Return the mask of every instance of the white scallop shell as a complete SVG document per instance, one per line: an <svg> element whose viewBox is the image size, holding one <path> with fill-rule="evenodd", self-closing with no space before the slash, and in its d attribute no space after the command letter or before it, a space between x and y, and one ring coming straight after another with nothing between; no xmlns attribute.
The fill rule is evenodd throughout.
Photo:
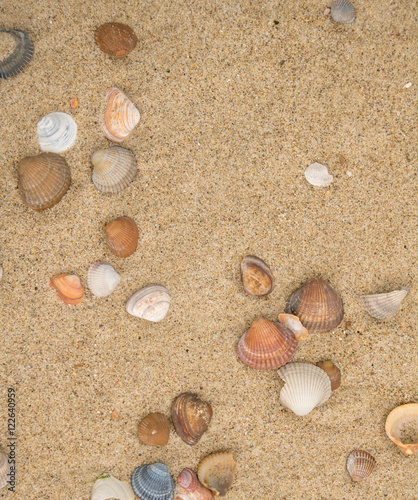
<svg viewBox="0 0 418 500"><path fill-rule="evenodd" d="M109 476L98 480L94 483L92 491L91 500L105 500L109 499L130 500L135 500L135 495L130 484L127 482L123 482L110 475Z"/></svg>
<svg viewBox="0 0 418 500"><path fill-rule="evenodd" d="M308 414L314 408L324 403L331 396L331 383L328 374L323 370L315 365L307 363L291 363L284 366L278 370L279 375L285 382L285 386L281 389L279 401L282 405L293 411L296 415L303 416Z"/></svg>
<svg viewBox="0 0 418 500"><path fill-rule="evenodd" d="M389 318L397 312L400 307L402 301L409 292L405 289L397 290L387 293L360 296L359 297L366 311L373 317L379 319L384 319Z"/></svg>
<svg viewBox="0 0 418 500"><path fill-rule="evenodd" d="M50 152L59 153L67 150L73 146L76 140L77 132L77 124L70 115L60 112L54 112L45 116L38 121L37 128L38 139L41 150Z"/></svg>
<svg viewBox="0 0 418 500"><path fill-rule="evenodd" d="M9 458L7 454L3 452L0 452L0 488L3 488L8 482L10 478L9 476L10 470L10 465L8 462L8 458Z"/></svg>
<svg viewBox="0 0 418 500"><path fill-rule="evenodd" d="M94 296L102 298L108 296L113 292L119 283L121 278L120 276L111 265L101 261L97 261L89 267L87 279L89 287Z"/></svg>
<svg viewBox="0 0 418 500"><path fill-rule="evenodd" d="M335 22L341 22L345 24L349 24L353 22L355 18L355 9L353 5L347 0L335 0L331 6L331 16Z"/></svg>
<svg viewBox="0 0 418 500"><path fill-rule="evenodd" d="M321 187L329 185L333 182L333 176L329 174L326 166L319 163L312 163L305 171L305 177L308 182L312 185Z"/></svg>
<svg viewBox="0 0 418 500"><path fill-rule="evenodd" d="M170 303L170 295L168 291L164 286L158 285L150 285L136 292L126 303L126 311L131 315L154 322L159 322L165 317L168 311Z"/></svg>

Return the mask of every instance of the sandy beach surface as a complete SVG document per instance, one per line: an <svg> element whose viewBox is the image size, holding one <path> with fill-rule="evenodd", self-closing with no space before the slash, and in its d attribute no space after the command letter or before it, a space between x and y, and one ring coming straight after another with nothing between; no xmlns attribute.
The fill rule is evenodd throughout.
<svg viewBox="0 0 418 500"><path fill-rule="evenodd" d="M0 132L0 265L1 390L0 447L5 451L9 442L7 400L9 387L16 393L16 492L0 489L0 498L89 500L94 480L105 471L126 482L138 465L163 461L175 480L184 467L196 468L201 459L213 451L231 450L238 464L228 500L417 499L417 457L407 457L385 436L386 415L399 404L418 402L417 373L418 274L417 269L417 5L407 0L355 2L357 17L352 25L335 24L325 12L328 1L122 1L106 2L5 0L0 7L0 27L24 29L36 45L30 65L18 76L0 82L1 109ZM312 277L321 277L341 293L346 313L340 326L330 333L314 334L300 342L294 360L314 363L331 358L342 371L342 384L326 403L301 418L279 404L281 381L276 370L256 372L237 359L237 341L257 316L276 321L291 293ZM52 110L71 114L79 127L75 146L62 154L71 168L72 184L57 206L38 214L23 203L17 189L17 164L23 157L41 153L36 134L37 121ZM91 182L91 154L111 145L101 130L105 91L113 85L123 90L138 108L142 118L130 137L121 144L136 154L139 175L127 189L114 195L100 193ZM137 423L150 412L169 414L173 399L182 392L194 391L214 407L209 431L191 448L172 431L167 447L151 448L138 442ZM170 311L159 324L128 316L124 304L134 292L151 283L166 285L172 296ZM138 36L138 47L122 61L103 53L94 41L94 28L111 20L129 24ZM137 251L126 260L109 253L105 240L104 224L122 214L136 219L141 236ZM274 292L266 297L245 296L240 277L240 262L247 253L259 256L269 264L277 281ZM405 286L410 291L392 319L380 321L369 316L359 303L358 295L391 291ZM96 260L110 262L122 277L113 295L97 300L87 288L87 268ZM49 278L63 271L78 275L85 288L86 300L78 306L66 306L49 287ZM346 457L354 449L369 451L378 463L368 480L353 483L346 469ZM328 188L313 187L304 179L305 168L313 162L325 163L335 180ZM71 110L68 99L78 97L78 109Z"/></svg>

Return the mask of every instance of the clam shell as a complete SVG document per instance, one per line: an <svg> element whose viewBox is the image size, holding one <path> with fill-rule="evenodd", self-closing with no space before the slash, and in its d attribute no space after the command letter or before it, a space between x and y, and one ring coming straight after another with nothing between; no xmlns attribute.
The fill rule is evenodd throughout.
<svg viewBox="0 0 418 500"><path fill-rule="evenodd" d="M97 261L89 267L87 278L89 288L93 294L95 296L100 298L108 296L115 290L120 281L120 276L111 265L101 261Z"/></svg>
<svg viewBox="0 0 418 500"><path fill-rule="evenodd" d="M280 323L293 333L294 337L298 340L305 339L308 335L308 330L303 326L298 317L290 314L279 314L278 318Z"/></svg>
<svg viewBox="0 0 418 500"><path fill-rule="evenodd" d="M365 295L359 297L366 311L373 317L379 319L384 319L392 317L399 309L402 301L408 292L405 288L400 290L396 290L388 293Z"/></svg>
<svg viewBox="0 0 418 500"><path fill-rule="evenodd" d="M236 465L236 463L231 452L219 452L206 456L200 463L198 467L198 478L203 485L215 492L215 495L225 496L233 481Z"/></svg>
<svg viewBox="0 0 418 500"><path fill-rule="evenodd" d="M134 154L130 151L124 148L118 146L114 146L108 149L102 149L95 152L92 156L91 161L94 167L92 176L92 180L96 188L102 192L118 193L127 187L133 180L137 173L136 160Z"/></svg>
<svg viewBox="0 0 418 500"><path fill-rule="evenodd" d="M210 404L200 399L198 395L191 393L183 393L174 400L171 410L171 414L174 426L177 433L184 442L190 445L195 445L207 430L213 414L212 408Z"/></svg>
<svg viewBox="0 0 418 500"><path fill-rule="evenodd" d="M388 437L407 455L412 455L418 451L418 403L410 403L408 404L402 405L392 410L389 414L386 421L385 428Z"/></svg>
<svg viewBox="0 0 418 500"><path fill-rule="evenodd" d="M262 260L255 256L248 255L241 261L241 275L245 292L250 295L258 295L263 296L271 293L274 287L274 279L271 271L268 265Z"/></svg>
<svg viewBox="0 0 418 500"><path fill-rule="evenodd" d="M328 375L330 379L331 385L331 390L333 391L339 388L341 384L341 373L337 366L332 362L332 361L329 360L325 361L319 362L318 361L317 366L325 371Z"/></svg>
<svg viewBox="0 0 418 500"><path fill-rule="evenodd" d="M375 467L376 461L372 455L365 451L358 450L354 450L349 454L347 461L347 469L353 481L361 481L367 478L371 473Z"/></svg>
<svg viewBox="0 0 418 500"><path fill-rule="evenodd" d="M101 50L106 53L114 56L120 59L124 57L134 50L137 44L137 38L133 30L127 25L115 22L109 22L98 27L95 32L94 37Z"/></svg>
<svg viewBox="0 0 418 500"><path fill-rule="evenodd" d="M297 415L302 416L306 415L316 407L327 401L331 394L331 382L327 373L322 369L312 364L304 363L291 363L286 365L278 370L279 375L285 383L284 387L281 390L279 400L282 405L290 409Z"/></svg>
<svg viewBox="0 0 418 500"><path fill-rule="evenodd" d="M153 322L159 322L165 317L168 311L170 303L170 295L168 291L164 286L158 285L148 285L148 286L136 292L126 303L126 311L133 316Z"/></svg>
<svg viewBox="0 0 418 500"><path fill-rule="evenodd" d="M166 465L162 463L149 464L143 465L135 469L132 475L131 482L134 493L142 500L172 500L174 496L175 485L173 480Z"/></svg>
<svg viewBox="0 0 418 500"><path fill-rule="evenodd" d="M310 184L315 186L322 187L329 185L333 182L333 176L329 174L326 166L319 163L312 163L305 171L305 178Z"/></svg>
<svg viewBox="0 0 418 500"><path fill-rule="evenodd" d="M142 419L138 426L137 433L140 440L143 443L150 446L163 446L168 443L170 430L170 423L167 417L160 413L151 413Z"/></svg>
<svg viewBox="0 0 418 500"><path fill-rule="evenodd" d="M103 127L104 135L110 140L114 142L121 142L127 138L140 120L140 113L134 105L122 91L114 87L108 89L106 96L106 108L103 121Z"/></svg>
<svg viewBox="0 0 418 500"><path fill-rule="evenodd" d="M250 328L242 336L237 346L237 352L240 359L243 363L255 369L273 369L278 368L289 362L294 355L297 347L297 341L289 330L282 325L275 323L263 318L257 318L253 322Z"/></svg>
<svg viewBox="0 0 418 500"><path fill-rule="evenodd" d="M8 462L8 458L9 458L7 454L3 452L0 452L0 489L4 487L8 482L10 478L9 476L10 470L10 465Z"/></svg>
<svg viewBox="0 0 418 500"><path fill-rule="evenodd" d="M139 236L139 231L136 223L131 217L120 217L106 224L106 241L110 251L120 258L126 258L133 254L137 247Z"/></svg>
<svg viewBox="0 0 418 500"><path fill-rule="evenodd" d="M60 201L67 191L71 182L71 177L70 170L64 158L54 153L43 153L37 156L27 157L21 160L17 166L19 179L18 184L18 190L24 202L31 208L37 211L41 211L50 208Z"/></svg>
<svg viewBox="0 0 418 500"><path fill-rule="evenodd" d="M4 61L0 61L0 78L4 79L15 76L22 71L30 61L34 52L34 46L27 33L22 30L8 30L3 28L0 29L0 33L6 33L12 36L15 42L15 46L14 50Z"/></svg>
<svg viewBox="0 0 418 500"><path fill-rule="evenodd" d="M50 287L54 289L61 300L67 304L76 305L80 303L84 300L84 291L79 278L75 275L63 274L59 274L50 279Z"/></svg>
<svg viewBox="0 0 418 500"><path fill-rule="evenodd" d="M321 279L314 278L292 294L286 307L286 312L297 316L309 333L321 333L330 331L337 327L342 320L344 313L343 304L341 298L335 290Z"/></svg>
<svg viewBox="0 0 418 500"><path fill-rule="evenodd" d="M129 500L135 500L135 495L130 484L128 482L124 482L120 481L111 475L107 477L101 478L95 481L93 487L91 496L91 500L106 500L110 499Z"/></svg>
<svg viewBox="0 0 418 500"><path fill-rule="evenodd" d="M41 150L49 152L58 153L68 150L74 145L77 135L77 124L71 116L62 112L54 112L48 114L39 120L37 124L37 131L38 139Z"/></svg>
<svg viewBox="0 0 418 500"><path fill-rule="evenodd" d="M196 473L192 469L188 468L184 468L180 474L177 480L175 495L175 500L213 500L214 496L211 490L202 485L198 479Z"/></svg>
<svg viewBox="0 0 418 500"><path fill-rule="evenodd" d="M332 3L331 8L331 16L335 22L341 22L345 24L349 24L353 22L355 18L355 14L356 14L354 6L347 0L337 0Z"/></svg>

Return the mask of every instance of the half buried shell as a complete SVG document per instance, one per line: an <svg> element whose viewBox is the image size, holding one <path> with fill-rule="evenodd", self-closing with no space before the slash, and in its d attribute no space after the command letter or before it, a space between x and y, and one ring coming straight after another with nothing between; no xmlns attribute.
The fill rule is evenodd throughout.
<svg viewBox="0 0 418 500"><path fill-rule="evenodd" d="M226 495L227 491L232 484L236 467L236 463L231 452L219 452L206 456L200 463L198 467L198 478L203 485L215 492L215 495L224 496Z"/></svg>
<svg viewBox="0 0 418 500"><path fill-rule="evenodd" d="M134 50L137 44L137 38L133 30L127 25L115 22L109 22L98 27L95 32L94 37L101 50L106 53L114 56L120 59L124 57Z"/></svg>
<svg viewBox="0 0 418 500"><path fill-rule="evenodd" d="M106 224L106 240L108 247L112 253L121 258L126 258L133 254L136 250L139 238L139 232L137 224L132 218L123 216Z"/></svg>
<svg viewBox="0 0 418 500"><path fill-rule="evenodd" d="M274 287L274 281L272 273L268 265L262 260L257 257L248 254L241 262L241 275L245 291L248 295L258 295L263 296L271 293Z"/></svg>
<svg viewBox="0 0 418 500"><path fill-rule="evenodd" d="M52 112L40 119L37 124L37 131L38 139L41 150L56 153L64 152L72 147L76 141L77 133L77 124L71 116L62 112Z"/></svg>
<svg viewBox="0 0 418 500"><path fill-rule="evenodd" d="M150 285L135 293L126 303L126 311L133 316L153 322L159 322L165 317L168 311L170 303L170 295L167 289L161 285Z"/></svg>
<svg viewBox="0 0 418 500"><path fill-rule="evenodd" d="M0 78L4 79L15 76L21 72L31 60L34 52L34 46L27 33L22 30L9 30L2 28L0 31L0 35L3 33L10 35L14 39L15 45L13 52L4 60L0 62Z"/></svg>
<svg viewBox="0 0 418 500"><path fill-rule="evenodd" d="M131 482L134 493L142 500L172 500L174 496L175 485L173 480L166 465L162 463L150 464L143 465L135 469L132 475Z"/></svg>
<svg viewBox="0 0 418 500"><path fill-rule="evenodd" d="M325 371L328 375L330 379L331 385L331 390L333 391L339 388L341 384L341 373L337 366L331 361L327 360L328 361L319 362L318 361L317 366Z"/></svg>
<svg viewBox="0 0 418 500"><path fill-rule="evenodd" d="M210 404L200 399L196 394L190 393L183 393L174 400L171 411L172 418L176 432L184 442L190 445L195 445L207 430L213 414L212 408Z"/></svg>
<svg viewBox="0 0 418 500"><path fill-rule="evenodd" d="M75 275L63 274L59 274L50 279L50 287L54 289L61 300L67 304L74 305L81 303L84 299L84 291L79 278Z"/></svg>
<svg viewBox="0 0 418 500"><path fill-rule="evenodd" d="M411 403L402 405L392 410L386 419L385 429L388 436L406 455L412 455L418 451L418 403Z"/></svg>
<svg viewBox="0 0 418 500"><path fill-rule="evenodd" d="M408 292L406 289L397 290L387 293L367 295L359 297L366 311L373 317L377 319L386 319L391 317L399 310L402 301L406 296Z"/></svg>
<svg viewBox="0 0 418 500"><path fill-rule="evenodd" d="M120 281L120 276L111 265L101 261L97 261L89 267L87 278L89 288L94 296L101 298L108 296L116 289Z"/></svg>
<svg viewBox="0 0 418 500"><path fill-rule="evenodd" d="M349 454L347 462L347 469L353 481L361 481L367 478L371 473L373 471L376 464L376 461L372 455L365 451L358 450L354 450Z"/></svg>
<svg viewBox="0 0 418 500"><path fill-rule="evenodd" d="M95 186L99 191L104 192L118 193L127 187L133 180L137 173L136 160L134 154L130 151L124 148L117 146L96 151L92 156L91 161L94 167L92 177L93 182Z"/></svg>
<svg viewBox="0 0 418 500"><path fill-rule="evenodd" d="M103 127L104 135L110 140L114 142L121 142L127 138L140 120L140 113L134 105L122 91L114 87L108 89L106 96L106 108L103 121Z"/></svg>

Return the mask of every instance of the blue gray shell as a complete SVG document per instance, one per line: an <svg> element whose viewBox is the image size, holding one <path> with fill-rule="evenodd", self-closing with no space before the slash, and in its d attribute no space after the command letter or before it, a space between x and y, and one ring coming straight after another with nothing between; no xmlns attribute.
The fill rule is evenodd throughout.
<svg viewBox="0 0 418 500"><path fill-rule="evenodd" d="M132 488L137 496L142 500L173 500L175 488L174 482L166 465L162 463L156 463L150 465L146 464L136 468L133 473L131 479Z"/></svg>
<svg viewBox="0 0 418 500"><path fill-rule="evenodd" d="M0 78L5 79L16 75L21 72L31 59L34 52L34 46L27 33L21 30L8 30L4 28L0 29L0 33L7 33L15 39L15 48L12 54L3 61L0 61Z"/></svg>
<svg viewBox="0 0 418 500"><path fill-rule="evenodd" d="M354 6L347 0L337 0L332 3L331 8L331 15L334 21L341 22L345 24L349 24L353 22L355 18L355 14L356 14Z"/></svg>

